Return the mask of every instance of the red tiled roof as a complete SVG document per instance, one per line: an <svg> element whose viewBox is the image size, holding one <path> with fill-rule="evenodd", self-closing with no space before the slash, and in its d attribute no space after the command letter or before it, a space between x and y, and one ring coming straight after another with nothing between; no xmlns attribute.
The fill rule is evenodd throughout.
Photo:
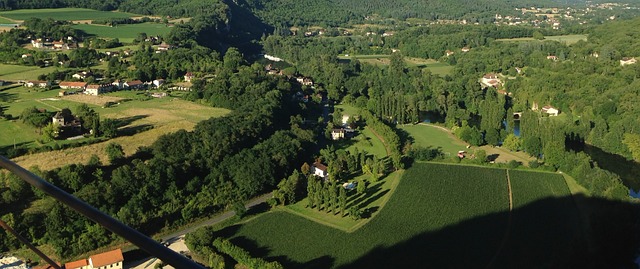
<svg viewBox="0 0 640 269"><path fill-rule="evenodd" d="M65 264L65 268L68 269L70 269L81 268L81 267L89 265L88 261L87 259L83 259L81 260L70 262Z"/></svg>
<svg viewBox="0 0 640 269"><path fill-rule="evenodd" d="M489 73L483 76L483 77L487 79L493 79L497 78L497 75L493 73Z"/></svg>
<svg viewBox="0 0 640 269"><path fill-rule="evenodd" d="M97 84L90 84L85 88L90 89L99 89L101 85Z"/></svg>
<svg viewBox="0 0 640 269"><path fill-rule="evenodd" d="M90 257L89 259L91 263L92 267L100 267L113 264L120 262L122 262L124 259L122 254L121 249L116 249L111 251L91 256Z"/></svg>
<svg viewBox="0 0 640 269"><path fill-rule="evenodd" d="M72 82L64 81L59 83L60 86L77 87L84 87L88 84L85 82Z"/></svg>
<svg viewBox="0 0 640 269"><path fill-rule="evenodd" d="M128 85L131 86L139 85L143 84L143 82L139 80L135 80L127 82Z"/></svg>

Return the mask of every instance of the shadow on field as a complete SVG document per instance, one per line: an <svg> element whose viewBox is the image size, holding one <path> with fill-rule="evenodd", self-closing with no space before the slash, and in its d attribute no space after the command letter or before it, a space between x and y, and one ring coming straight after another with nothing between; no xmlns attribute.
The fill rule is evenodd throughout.
<svg viewBox="0 0 640 269"><path fill-rule="evenodd" d="M578 196L574 198L589 206L591 212L589 216L581 216L575 211L569 209L575 206L573 197L540 200L513 211L511 228L506 242L498 253L497 242L502 242L503 236L495 238L487 238L482 234L498 225L503 225L508 216L508 212L492 214L468 220L435 232L425 232L401 243L389 247L377 246L353 262L337 267L341 268L637 268L633 261L638 253L640 242L638 226L638 205ZM589 228L582 228L586 222Z"/></svg>
<svg viewBox="0 0 640 269"><path fill-rule="evenodd" d="M583 150L597 163L599 167L609 171L620 176L624 183L636 191L640 191L640 178L637 176L640 175L640 163L627 159L620 155L607 152L598 147L589 145L585 145Z"/></svg>
<svg viewBox="0 0 640 269"><path fill-rule="evenodd" d="M125 127L118 129L117 132L118 136L130 136L146 131L150 130L154 128L154 126L150 124L140 124L142 125L137 125L133 126Z"/></svg>
<svg viewBox="0 0 640 269"><path fill-rule="evenodd" d="M232 242L249 251L252 256L278 261L286 268L498 268L638 268L633 262L640 246L638 205L586 197L578 195L573 197L547 198L516 208L511 212L499 212L464 220L436 231L425 231L388 247L394 236L400 236L404 230L411 229L411 224L400 219L381 222L377 219L388 211L382 212L363 228L347 235L328 238L331 245L341 246L350 253L337 252L332 249L319 248L303 250L304 246L311 246L317 243L300 241L317 231L307 230L291 234L289 243L293 249L299 249L316 258L302 262L293 261L280 252L258 244L257 240L242 232L242 225L234 225L216 232L216 236L231 238ZM580 208L587 208L588 212L576 210L576 202L580 203ZM279 229L286 229L291 223L284 223Z"/></svg>
<svg viewBox="0 0 640 269"><path fill-rule="evenodd" d="M134 115L136 116L127 117L123 118L113 119L114 122L117 129L118 128L123 127L129 125L138 120L143 119L149 117L149 115Z"/></svg>

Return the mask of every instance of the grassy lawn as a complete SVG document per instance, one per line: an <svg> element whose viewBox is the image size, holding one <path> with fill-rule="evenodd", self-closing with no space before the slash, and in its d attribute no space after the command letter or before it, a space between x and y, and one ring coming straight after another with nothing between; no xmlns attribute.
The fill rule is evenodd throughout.
<svg viewBox="0 0 640 269"><path fill-rule="evenodd" d="M368 208L376 208L376 212L372 212L371 217L358 220L354 220L348 217L342 217L340 213L336 215L331 212L329 213L306 207L308 203L307 198L295 204L286 207L285 211L292 213L328 226L348 232L352 232L366 224L378 214L392 195L398 184L403 173L402 171L397 171L390 174L376 182L372 183L368 186L367 191L361 194L356 194L355 190L350 192L347 201L348 206L358 205L361 209ZM348 181L356 181L362 178L369 181L369 175L364 175Z"/></svg>
<svg viewBox="0 0 640 269"><path fill-rule="evenodd" d="M447 157L454 156L461 150L466 150L466 144L453 136L451 133L436 127L429 125L418 124L420 125L399 125L399 129L406 131L414 140L412 144L417 146L428 147L441 148Z"/></svg>
<svg viewBox="0 0 640 269"><path fill-rule="evenodd" d="M0 24L13 24L16 22L14 21L4 17L0 17Z"/></svg>
<svg viewBox="0 0 640 269"><path fill-rule="evenodd" d="M103 25L79 24L72 27L81 30L91 35L106 38L118 38L121 42L130 43L137 37L139 33L145 33L150 36L155 35L163 35L168 33L171 29L164 24L154 23L144 23L140 24L131 24L119 25L115 27L111 27Z"/></svg>
<svg viewBox="0 0 640 269"><path fill-rule="evenodd" d="M360 152L365 151L369 154L373 154L379 158L383 158L387 156L386 150L384 144L374 135L369 127L365 127L358 130L358 135L350 139L346 140L341 140L336 142L337 148L342 148L350 152L352 152L357 148Z"/></svg>
<svg viewBox="0 0 640 269"><path fill-rule="evenodd" d="M142 92L130 91L115 92L101 96L72 95L61 98L57 97L58 90L38 91L22 87L14 87L0 91L0 96L5 103L7 109L6 113L17 116L26 108L34 106L52 111L69 108L74 112L78 105L85 103L99 113L101 118L111 118L120 122L119 133L123 135L107 142L98 143L81 147L22 156L13 160L27 168L36 165L44 169L50 169L70 163L75 163L79 160L86 160L93 154L97 154L104 163L108 163L104 149L107 143L112 141L122 145L126 154L133 154L138 147L151 145L160 135L182 129L191 130L197 122L214 117L219 117L227 114L230 110L200 105L172 97L147 99L141 96ZM34 147L39 146L35 141L39 136L32 127L24 126L19 120L13 121L2 120L0 124L0 128L10 134L0 138L0 147L13 145L15 137L17 144L23 143L25 147ZM108 100L119 100L120 104L106 108L101 105ZM51 143L63 144L73 142L65 140L59 140ZM65 156L77 156L72 159ZM74 141L80 142L89 138Z"/></svg>
<svg viewBox="0 0 640 269"><path fill-rule="evenodd" d="M42 68L35 66L12 65L10 64L0 64L0 80L37 80L38 76L44 74L50 73L59 68L55 67L46 67Z"/></svg>
<svg viewBox="0 0 640 269"><path fill-rule="evenodd" d="M560 35L558 36L545 36L544 40L553 41L557 41L561 43L566 43L567 45L571 45L576 43L581 40L586 41L588 36L584 35ZM516 42L531 41L535 41L537 40L531 37L526 37L524 38L520 38L502 39L498 39L495 41L508 42Z"/></svg>
<svg viewBox="0 0 640 269"><path fill-rule="evenodd" d="M246 248L254 255L281 261L288 268L384 268L409 268L413 265L420 264L435 268L475 267L486 264L498 247L500 238L506 227L506 215L499 213L508 210L508 203L505 170L476 167L455 166L429 163L418 163L405 172L396 190L384 207L369 223L351 233L329 227L308 219L281 211L272 211L244 224L223 229L219 235L231 237L233 242ZM496 216L490 221L468 222L473 219L492 214ZM457 256L464 253L465 258L452 260L451 255Z"/></svg>
<svg viewBox="0 0 640 269"><path fill-rule="evenodd" d="M25 9L0 12L0 16L15 20L25 20L33 17L44 18L51 18L57 20L66 20L70 21L83 20L93 20L111 18L128 18L134 16L140 16L135 14L120 12L101 11L81 8L60 8L56 9Z"/></svg>
<svg viewBox="0 0 640 269"><path fill-rule="evenodd" d="M439 62L433 59L429 59L410 57L405 57L405 63L409 66L415 66L429 70L434 74L439 75L443 75L450 74L454 67L444 62ZM390 64L390 55L380 54L382 55L351 55L347 56L343 55L338 56L339 59L348 60L356 59L362 62L367 63L378 66L385 66Z"/></svg>

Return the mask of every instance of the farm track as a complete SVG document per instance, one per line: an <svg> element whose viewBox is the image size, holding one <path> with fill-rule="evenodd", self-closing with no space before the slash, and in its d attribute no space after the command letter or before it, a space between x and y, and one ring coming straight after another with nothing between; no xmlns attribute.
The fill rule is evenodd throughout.
<svg viewBox="0 0 640 269"><path fill-rule="evenodd" d="M508 189L509 207L509 211L507 225L502 241L496 253L486 267L487 268L493 268L493 265L504 248L507 243L509 239L510 234L512 225L512 217L513 205L512 192L509 173L509 172L508 168L506 171L507 185Z"/></svg>

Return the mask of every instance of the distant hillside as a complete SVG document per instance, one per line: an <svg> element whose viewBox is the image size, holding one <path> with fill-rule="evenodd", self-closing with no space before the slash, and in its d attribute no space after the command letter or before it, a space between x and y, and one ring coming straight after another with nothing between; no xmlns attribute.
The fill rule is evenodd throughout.
<svg viewBox="0 0 640 269"><path fill-rule="evenodd" d="M383 17L400 19L413 18L420 18L433 20L442 19L466 19L472 21L481 21L488 20L498 13L503 14L513 12L515 8L535 6L540 7L563 6L585 2L581 0L542 0L538 1L528 0L478 0L474 1L454 0L400 0L396 1L380 0L249 0L249 4L256 12L260 16L270 23L275 24L300 25L326 24L334 25L351 21L364 21L366 17L376 14Z"/></svg>

